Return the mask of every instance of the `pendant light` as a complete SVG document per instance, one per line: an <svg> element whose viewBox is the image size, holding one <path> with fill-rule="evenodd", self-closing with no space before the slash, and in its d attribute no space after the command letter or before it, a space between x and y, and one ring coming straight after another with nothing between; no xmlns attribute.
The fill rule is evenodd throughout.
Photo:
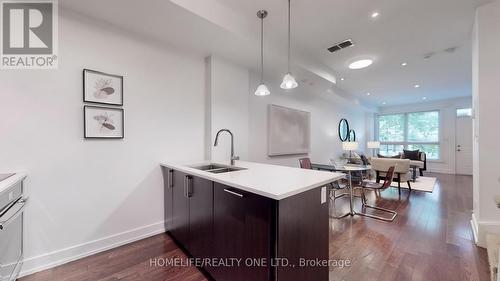
<svg viewBox="0 0 500 281"><path fill-rule="evenodd" d="M264 26L264 22L263 24L264 19L268 14L269 13L265 10L261 10L257 12L257 16L261 21L261 36L260 45L261 65L261 76L260 83L255 92L255 95L260 96L266 96L270 94L270 92L266 85L264 83L264 64L263 47L263 43L264 37L263 39Z"/></svg>
<svg viewBox="0 0 500 281"><path fill-rule="evenodd" d="M280 86L283 89L291 89L295 88L299 85L298 84L295 79L292 75L290 70L291 46L291 5L290 0L288 0L288 64L287 73L286 73Z"/></svg>

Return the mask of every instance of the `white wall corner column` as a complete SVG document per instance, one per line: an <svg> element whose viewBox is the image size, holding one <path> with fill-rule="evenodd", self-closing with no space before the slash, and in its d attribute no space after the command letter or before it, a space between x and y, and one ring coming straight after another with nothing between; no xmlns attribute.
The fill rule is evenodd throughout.
<svg viewBox="0 0 500 281"><path fill-rule="evenodd" d="M230 137L227 135L221 135L218 146L214 147L214 140L217 132L221 129L229 129L234 135L235 154L242 160L248 160L249 141L249 91L249 70L218 57L210 56L206 59L206 102L205 137L206 147L205 158L214 161L227 161L230 157Z"/></svg>
<svg viewBox="0 0 500 281"><path fill-rule="evenodd" d="M473 213L471 222L477 244L482 247L486 246L485 239L487 233L495 233L500 234L500 211L494 201L494 197L500 194L500 172L498 168L500 152L498 141L499 134L498 129L498 107L500 100L498 78L500 74L500 36L498 36L498 28L500 24L500 1L496 1L477 8L473 37L473 76L474 140L473 144L474 154L474 165L473 172L474 176L473 187Z"/></svg>

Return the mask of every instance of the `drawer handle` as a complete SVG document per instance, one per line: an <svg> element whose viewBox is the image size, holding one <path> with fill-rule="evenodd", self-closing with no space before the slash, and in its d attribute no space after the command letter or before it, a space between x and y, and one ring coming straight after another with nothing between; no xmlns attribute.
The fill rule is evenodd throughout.
<svg viewBox="0 0 500 281"><path fill-rule="evenodd" d="M192 183L193 178L190 176L185 176L184 183L184 193L185 197L189 198L192 197L193 194Z"/></svg>
<svg viewBox="0 0 500 281"><path fill-rule="evenodd" d="M168 179L168 186L171 188L173 188L173 175L174 170L171 169L167 172L169 172Z"/></svg>
<svg viewBox="0 0 500 281"><path fill-rule="evenodd" d="M15 203L13 207L7 211L4 215L6 215L6 213L12 213L9 217L4 220L3 218L0 218L0 230L4 230L5 227L16 218L21 214L22 214L28 202L28 198L21 198ZM15 205L19 205L15 207L14 208ZM18 209L13 209L16 208Z"/></svg>
<svg viewBox="0 0 500 281"><path fill-rule="evenodd" d="M239 197L242 198L244 197L244 195L233 191L228 189L224 189L224 191L228 193Z"/></svg>

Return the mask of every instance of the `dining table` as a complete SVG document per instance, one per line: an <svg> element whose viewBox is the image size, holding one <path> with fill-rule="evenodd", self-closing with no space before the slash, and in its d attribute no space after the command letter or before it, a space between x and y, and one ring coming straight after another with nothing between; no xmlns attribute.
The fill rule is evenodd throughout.
<svg viewBox="0 0 500 281"><path fill-rule="evenodd" d="M325 164L315 163L311 163L311 168L313 169L326 171L337 172L342 172L348 174L349 192L350 201L349 199L350 206L350 210L349 215L353 216L357 214L354 209L354 196L352 182L352 172L361 172L371 170L371 165L357 165L351 164L341 165Z"/></svg>

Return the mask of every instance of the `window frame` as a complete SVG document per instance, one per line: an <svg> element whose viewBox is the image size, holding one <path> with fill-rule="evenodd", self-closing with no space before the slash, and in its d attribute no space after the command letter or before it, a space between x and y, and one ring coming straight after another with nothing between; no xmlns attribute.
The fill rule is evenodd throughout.
<svg viewBox="0 0 500 281"><path fill-rule="evenodd" d="M408 149L409 145L437 145L439 149L439 157L436 159L431 159L427 158L427 162L442 162L442 145L441 147L442 139L442 114L440 109L430 109L432 110L427 110L404 112L392 112L388 113L376 114L375 118L375 136L377 140L380 140L379 124L379 120L380 116L397 115L404 115L404 141L389 142L385 141L380 141L380 145L403 145L404 149ZM409 115L416 113L425 113L429 112L438 112L438 142L417 142L408 140L409 134Z"/></svg>

